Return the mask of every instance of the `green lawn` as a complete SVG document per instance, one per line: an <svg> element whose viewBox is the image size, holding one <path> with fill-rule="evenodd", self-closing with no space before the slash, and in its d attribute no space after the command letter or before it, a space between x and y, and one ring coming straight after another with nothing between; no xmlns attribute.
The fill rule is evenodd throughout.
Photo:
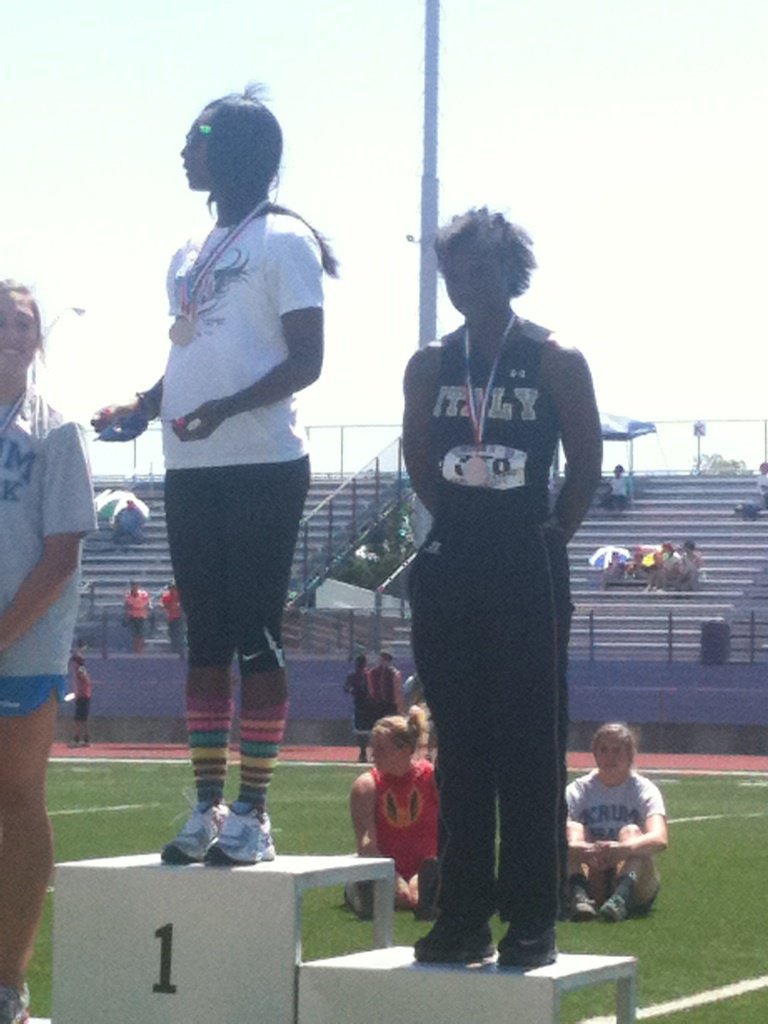
<svg viewBox="0 0 768 1024"><path fill-rule="evenodd" d="M647 1007L768 974L768 932L764 891L768 874L768 779L739 776L664 776L655 778L664 792L671 820L671 846L661 860L663 887L656 911L649 917L619 924L561 924L557 940L562 951L636 955L639 959L639 1006ZM191 778L186 764L112 764L96 761L89 764L60 763L50 766L49 799L56 835L56 861L156 851L175 832L186 808L183 793ZM278 852L326 854L351 852L352 840L346 797L357 768L336 765L302 766L283 763L276 776L270 801ZM304 955L311 959L367 948L371 942L371 925L357 920L343 907L340 888L312 891L305 900ZM768 1018L768 989L653 1019L690 1024L764 1024ZM37 1016L50 1016L50 900L29 978L33 996L32 1011ZM568 1024L612 1011L612 989L606 987L572 994L565 999L562 1020ZM402 913L396 915L395 943L410 944L429 927Z"/></svg>

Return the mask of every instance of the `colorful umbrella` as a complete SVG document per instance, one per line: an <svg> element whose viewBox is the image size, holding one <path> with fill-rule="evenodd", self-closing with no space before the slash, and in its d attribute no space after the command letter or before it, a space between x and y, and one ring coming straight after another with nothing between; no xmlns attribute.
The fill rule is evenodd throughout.
<svg viewBox="0 0 768 1024"><path fill-rule="evenodd" d="M132 492L119 489L106 489L98 494L95 498L95 506L98 520L104 522L111 522L117 514L123 508L132 500L148 520L150 511L147 505Z"/></svg>
<svg viewBox="0 0 768 1024"><path fill-rule="evenodd" d="M616 557L622 564L627 562L631 559L631 554L629 550L623 547L619 547L610 545L606 545L599 548L589 557L588 561L590 566L599 569L605 569Z"/></svg>

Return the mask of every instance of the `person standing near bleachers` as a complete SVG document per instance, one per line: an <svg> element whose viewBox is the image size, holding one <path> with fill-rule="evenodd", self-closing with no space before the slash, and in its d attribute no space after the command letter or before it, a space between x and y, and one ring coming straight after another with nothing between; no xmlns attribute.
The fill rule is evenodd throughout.
<svg viewBox="0 0 768 1024"><path fill-rule="evenodd" d="M53 866L53 844L45 791L48 758L55 731L58 705L66 690L70 646L79 603L78 582L82 537L96 526L91 480L84 438L75 423L67 422L47 404L32 382L31 369L43 346L40 311L28 287L8 280L0 282L0 443L3 455L0 471L0 1024L26 1024L29 996L25 980Z"/></svg>
<svg viewBox="0 0 768 1024"><path fill-rule="evenodd" d="M241 95L228 95L207 105L191 125L181 154L190 190L208 193L216 214L216 224L204 243L188 242L173 257L168 276L172 341L164 379L130 405L102 411L93 421L97 431L122 418L161 416L166 466L165 503L172 563L188 624L187 724L198 798L189 820L161 854L170 863L250 864L275 857L266 797L286 722L288 694L281 635L282 617L297 534L310 479L306 436L298 418L295 394L318 379L323 361L323 271L336 276L336 262L324 239L299 216L269 200L283 154L280 124L251 87ZM223 799L234 710L231 662L237 654L240 672L240 786L236 801L228 808Z"/></svg>
<svg viewBox="0 0 768 1024"><path fill-rule="evenodd" d="M434 522L412 565L410 583L414 660L439 737L438 776L441 815L439 917L431 931L415 944L416 959L425 962L468 962L485 959L494 952L489 920L496 911L510 925L497 950L501 966L537 967L554 961L559 892L565 876L565 746L567 721L565 663L571 610L566 545L586 513L600 478L602 446L600 426L589 369L581 353L558 345L550 331L519 318L509 304L527 288L535 261L527 233L484 207L455 218L439 232L434 246L450 300L464 318L463 326L413 355L405 374L404 456L413 486ZM561 440L567 461L565 481L550 512L548 483L555 452ZM497 812L501 843L496 864Z"/></svg>
<svg viewBox="0 0 768 1024"><path fill-rule="evenodd" d="M152 603L149 593L138 585L137 581L130 581L129 588L124 597L124 620L131 633L132 651L137 654L143 654L145 649L146 636L150 613L152 609Z"/></svg>
<svg viewBox="0 0 768 1024"><path fill-rule="evenodd" d="M344 692L352 697L353 705L353 728L359 750L358 761L365 764L368 760L367 749L371 740L371 731L376 720L375 710L371 699L370 688L370 672L367 666L367 656L362 653L356 656L354 664L354 671L347 675L344 685Z"/></svg>
<svg viewBox="0 0 768 1024"><path fill-rule="evenodd" d="M369 670L369 689L374 721L381 718L402 713L403 709L402 686L402 676L399 670L394 665L393 655L387 651L381 651L379 655L379 663Z"/></svg>

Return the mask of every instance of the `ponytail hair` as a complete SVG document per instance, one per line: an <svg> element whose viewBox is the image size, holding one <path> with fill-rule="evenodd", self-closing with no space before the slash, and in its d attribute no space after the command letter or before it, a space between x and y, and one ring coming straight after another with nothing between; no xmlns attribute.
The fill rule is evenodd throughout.
<svg viewBox="0 0 768 1024"><path fill-rule="evenodd" d="M427 721L424 709L417 705L413 705L409 710L407 717L400 715L387 716L378 720L373 727L373 735L389 736L396 748L408 748L412 754L416 752L427 732Z"/></svg>
<svg viewBox="0 0 768 1024"><path fill-rule="evenodd" d="M271 213L294 217L306 226L313 234L319 246L323 270L331 277L338 278L338 262L326 238L316 229L297 213L283 206L269 202L263 211L264 215Z"/></svg>

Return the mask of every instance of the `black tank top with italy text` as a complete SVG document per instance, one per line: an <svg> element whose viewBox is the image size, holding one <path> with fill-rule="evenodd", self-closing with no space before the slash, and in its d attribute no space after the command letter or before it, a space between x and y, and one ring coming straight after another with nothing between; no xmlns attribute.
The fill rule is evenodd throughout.
<svg viewBox="0 0 768 1024"><path fill-rule="evenodd" d="M432 446L441 466L433 534L439 537L456 532L475 534L480 530L500 536L518 534L541 523L548 516L548 488L550 471L559 436L558 414L550 397L540 386L540 370L544 345L551 332L518 317L501 351L488 401L482 443L476 445L467 398L465 341L463 328L441 340L439 390L432 417ZM481 357L470 354L470 373L475 396L475 407L479 410L491 368Z"/></svg>

